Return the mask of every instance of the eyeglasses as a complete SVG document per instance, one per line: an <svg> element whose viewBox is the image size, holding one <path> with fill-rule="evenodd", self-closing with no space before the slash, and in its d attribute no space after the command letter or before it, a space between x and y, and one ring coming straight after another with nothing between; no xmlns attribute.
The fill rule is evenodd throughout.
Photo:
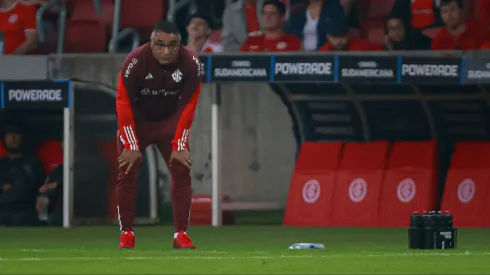
<svg viewBox="0 0 490 275"><path fill-rule="evenodd" d="M172 44L168 45L156 43L154 45L157 50L162 50L166 48L168 48L169 51L174 51L178 49L180 45L181 44Z"/></svg>

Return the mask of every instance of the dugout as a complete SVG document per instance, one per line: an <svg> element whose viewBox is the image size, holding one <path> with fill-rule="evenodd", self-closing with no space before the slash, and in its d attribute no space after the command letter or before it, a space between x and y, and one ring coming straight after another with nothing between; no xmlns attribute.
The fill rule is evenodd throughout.
<svg viewBox="0 0 490 275"><path fill-rule="evenodd" d="M2 82L2 108L0 112L0 126L10 123L20 124L25 130L28 149L39 157L44 166L47 175L59 162L70 163L64 170L64 182L73 182L72 186L64 184L64 203L63 208L65 220L64 226L87 224L108 224L117 222L115 191L117 175L117 157L116 140L117 122L115 112L115 88L106 85L75 80L56 80L54 81L30 81ZM151 192L157 183L156 155L151 147L145 153L138 183L138 202L136 211L137 223L151 223L157 221L157 192ZM45 91L44 96L32 96L37 91ZM47 96L46 90L59 92L58 94ZM68 216L72 217L66 222Z"/></svg>

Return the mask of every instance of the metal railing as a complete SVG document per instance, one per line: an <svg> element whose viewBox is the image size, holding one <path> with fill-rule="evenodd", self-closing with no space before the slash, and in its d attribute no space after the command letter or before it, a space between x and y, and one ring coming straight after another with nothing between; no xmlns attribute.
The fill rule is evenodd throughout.
<svg viewBox="0 0 490 275"><path fill-rule="evenodd" d="M113 27L112 32L112 37L109 43L108 51L111 53L116 53L119 48L119 43L124 39L128 37L132 37L132 50L138 47L140 42L140 38L139 33L135 28L126 28L119 32L120 27L121 15L122 4L122 0L115 0L114 9Z"/></svg>
<svg viewBox="0 0 490 275"><path fill-rule="evenodd" d="M108 49L110 53L115 53L118 51L119 47L119 43L128 37L132 37L132 49L134 49L138 47L140 42L140 36L138 30L134 28L126 28L119 32L110 40L109 45L109 49Z"/></svg>
<svg viewBox="0 0 490 275"><path fill-rule="evenodd" d="M0 55L4 55L5 51L5 39L3 34L4 33L0 31Z"/></svg>
<svg viewBox="0 0 490 275"><path fill-rule="evenodd" d="M121 12L122 4L122 0L115 0L114 11L114 17L112 33L112 37L109 43L109 49L108 49L110 53L115 53L118 51L120 42L128 37L132 37L132 49L138 48L140 41L140 37L138 31L134 28L126 28L120 31ZM196 4L194 0L168 0L169 8L167 14L167 20L173 22L175 19L176 13L181 9L189 5L190 5L191 11L196 11Z"/></svg>
<svg viewBox="0 0 490 275"><path fill-rule="evenodd" d="M93 0L96 13L100 15L104 12L102 12L102 7L101 0Z"/></svg>
<svg viewBox="0 0 490 275"><path fill-rule="evenodd" d="M174 22L177 11L186 6L195 4L193 0L179 0L181 1L174 0L170 0L168 1L169 7L167 14L167 20L173 22Z"/></svg>
<svg viewBox="0 0 490 275"><path fill-rule="evenodd" d="M67 17L68 11L66 3L62 0L51 0L51 1L41 6L38 10L36 15L37 31L39 42L44 43L46 38L45 37L42 25L42 19L46 11L55 6L60 6L60 14L58 28L58 34L57 53L63 53L66 34ZM115 53L118 51L120 42L128 37L132 37L132 49L138 48L140 41L140 37L138 31L134 28L126 28L119 32L120 27L121 15L122 0L115 0L112 37L109 43L109 47L108 51L111 53ZM169 0L169 8L167 18L168 21L174 21L176 13L182 8L186 7L187 5L191 5L191 9L195 10L196 8L194 0ZM96 13L99 14L103 14L102 5L100 0L93 0Z"/></svg>
<svg viewBox="0 0 490 275"><path fill-rule="evenodd" d="M45 12L49 9L55 6L60 6L60 13L58 27L58 34L57 53L63 53L64 45L64 41L66 34L66 28L68 12L67 6L65 2L61 0L51 0L51 1L41 6L38 10L36 14L37 33L39 42L44 44L45 40L44 31L42 24L42 19Z"/></svg>

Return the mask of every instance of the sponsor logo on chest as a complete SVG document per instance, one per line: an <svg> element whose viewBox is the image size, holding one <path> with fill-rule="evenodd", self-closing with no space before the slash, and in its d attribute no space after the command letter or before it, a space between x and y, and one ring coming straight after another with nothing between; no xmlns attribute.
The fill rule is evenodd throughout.
<svg viewBox="0 0 490 275"><path fill-rule="evenodd" d="M149 72L146 74L142 83L144 84L142 90L141 88L140 94L144 96L158 96L162 97L173 96L180 94L183 83L183 73L179 70L181 69L177 69L170 74L165 74L164 76L160 76L161 74Z"/></svg>
<svg viewBox="0 0 490 275"><path fill-rule="evenodd" d="M141 90L141 95L146 96L151 96L149 95L158 96L163 96L165 97L170 96L174 96L179 94L181 90L179 89L170 90L164 89L155 89L145 88Z"/></svg>
<svg viewBox="0 0 490 275"><path fill-rule="evenodd" d="M145 77L143 89L140 91L141 95L146 96L158 96L162 97L175 96L181 93L181 88L183 75L179 69L178 69L172 73L169 78L168 76L162 78L158 76L154 73L148 73Z"/></svg>
<svg viewBox="0 0 490 275"><path fill-rule="evenodd" d="M139 61L135 58L133 58L127 67L125 71L124 77L129 77L130 72L131 74L131 70L138 62Z"/></svg>

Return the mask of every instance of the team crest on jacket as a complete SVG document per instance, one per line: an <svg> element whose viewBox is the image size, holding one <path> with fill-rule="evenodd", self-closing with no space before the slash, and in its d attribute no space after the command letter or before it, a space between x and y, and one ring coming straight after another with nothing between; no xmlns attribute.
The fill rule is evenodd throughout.
<svg viewBox="0 0 490 275"><path fill-rule="evenodd" d="M176 82L180 82L182 79L182 74L180 70L178 68L172 75L173 80Z"/></svg>

